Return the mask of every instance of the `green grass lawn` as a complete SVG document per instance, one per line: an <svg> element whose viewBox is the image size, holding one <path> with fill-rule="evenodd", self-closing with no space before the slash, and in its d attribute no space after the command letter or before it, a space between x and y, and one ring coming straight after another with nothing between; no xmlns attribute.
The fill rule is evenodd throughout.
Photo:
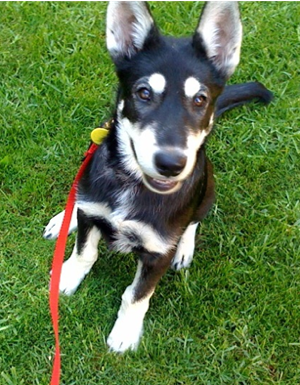
<svg viewBox="0 0 300 385"><path fill-rule="evenodd" d="M108 353L105 341L114 322L122 293L133 277L136 267L134 256L113 255L101 244L101 257L91 273L74 296L60 300L60 330L62 354L62 385L184 385L197 384L213 385L300 384L300 96L300 5L296 2L243 2L241 6L244 29L244 38L241 62L231 82L261 81L274 92L275 98L270 106L250 105L230 112L217 125L208 145L208 152L214 164L218 199L213 209L201 228L194 261L190 270L177 273L170 271L159 284L146 318L144 336L137 352L118 355ZM14 2L0 4L0 270L0 385L49 384L54 350L54 340L48 307L48 286L54 243L43 240L42 231L48 220L63 208L69 188L88 143L91 129L111 115L117 81L105 45L105 3ZM182 36L192 34L202 6L197 2L152 2L151 8L163 32ZM69 255L74 239L72 235L67 247Z"/></svg>

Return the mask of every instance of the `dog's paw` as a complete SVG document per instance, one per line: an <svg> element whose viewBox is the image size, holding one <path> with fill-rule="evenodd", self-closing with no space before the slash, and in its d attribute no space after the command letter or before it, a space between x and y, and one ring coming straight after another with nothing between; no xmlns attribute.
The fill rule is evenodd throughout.
<svg viewBox="0 0 300 385"><path fill-rule="evenodd" d="M188 226L182 236L180 240L174 257L171 263L172 268L177 271L181 269L190 267L193 258L195 246L195 236L198 224L196 223Z"/></svg>
<svg viewBox="0 0 300 385"><path fill-rule="evenodd" d="M183 268L189 268L192 262L194 253L195 244L193 239L182 238L178 245L175 255L171 263L171 267L175 270L178 271Z"/></svg>
<svg viewBox="0 0 300 385"><path fill-rule="evenodd" d="M63 264L62 268L60 281L59 286L60 293L70 296L75 292L82 281L85 278L86 272L78 262L74 259L70 258Z"/></svg>
<svg viewBox="0 0 300 385"><path fill-rule="evenodd" d="M63 222L65 211L62 211L51 219L48 224L45 228L43 235L44 238L48 240L52 240L57 239L58 236ZM77 229L77 209L75 205L73 212L69 228L68 235Z"/></svg>
<svg viewBox="0 0 300 385"><path fill-rule="evenodd" d="M174 270L178 271L183 268L189 268L192 262L193 258L193 251L186 250L181 252L178 249L172 261L171 266Z"/></svg>
<svg viewBox="0 0 300 385"><path fill-rule="evenodd" d="M64 211L62 211L51 219L48 224L45 228L43 235L44 238L50 240L56 239L58 237L62 224L64 216Z"/></svg>
<svg viewBox="0 0 300 385"><path fill-rule="evenodd" d="M127 316L117 318L117 320L107 340L110 351L120 353L122 353L129 349L134 351L137 349L143 330L143 320L137 320Z"/></svg>

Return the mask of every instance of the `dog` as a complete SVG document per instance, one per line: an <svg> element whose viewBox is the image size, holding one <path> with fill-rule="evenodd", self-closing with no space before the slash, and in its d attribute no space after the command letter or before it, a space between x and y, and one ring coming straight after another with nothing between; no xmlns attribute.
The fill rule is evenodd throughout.
<svg viewBox="0 0 300 385"><path fill-rule="evenodd" d="M161 35L146 2L109 1L107 12L107 47L114 63L119 81L119 86L113 120L109 133L94 155L78 185L76 204L69 231L78 230L76 243L71 256L63 265L60 283L60 292L69 295L74 293L97 259L99 239L104 238L111 249L126 253L135 252L138 256L137 272L131 285L124 292L117 319L107 341L110 350L116 352L136 349L142 334L144 318L157 283L170 266L177 270L190 266L194 252L196 231L199 223L206 217L215 200L213 170L212 165L205 153L205 142L213 127L216 118L227 110L255 99L268 103L273 95L260 83L249 83L225 86L239 62L242 33L238 2L206 2L194 34L189 38L178 39ZM53 218L46 227L44 237L48 239L57 238L64 214L63 212Z"/></svg>

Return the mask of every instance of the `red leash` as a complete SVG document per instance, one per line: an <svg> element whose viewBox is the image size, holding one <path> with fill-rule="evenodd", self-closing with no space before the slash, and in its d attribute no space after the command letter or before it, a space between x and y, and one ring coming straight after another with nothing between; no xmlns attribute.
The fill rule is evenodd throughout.
<svg viewBox="0 0 300 385"><path fill-rule="evenodd" d="M52 272L50 282L50 287L49 302L51 315L55 338L55 352L53 368L51 380L51 385L59 385L61 368L58 321L59 317L58 311L59 293L59 286L61 271L65 253L66 243L68 235L69 227L76 198L77 185L93 155L98 146L99 145L93 143L85 154L85 158L76 176L71 188L68 198L62 225L57 241L54 253L52 265Z"/></svg>
<svg viewBox="0 0 300 385"><path fill-rule="evenodd" d="M93 130L91 134L92 143L85 155L85 157L77 174L73 183L68 197L64 216L62 224L56 244L53 257L52 268L52 272L50 280L50 285L49 302L52 321L55 338L55 353L51 381L50 385L59 385L61 368L60 350L59 339L59 328L58 324L59 318L58 306L59 302L59 285L63 261L64 259L66 244L72 215L76 199L77 185L93 155L100 144L107 135L109 130L114 122L113 120L109 120L100 127Z"/></svg>

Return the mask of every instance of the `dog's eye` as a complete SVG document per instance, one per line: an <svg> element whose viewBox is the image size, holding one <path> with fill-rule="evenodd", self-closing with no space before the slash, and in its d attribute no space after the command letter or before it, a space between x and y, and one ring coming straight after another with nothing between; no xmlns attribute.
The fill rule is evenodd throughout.
<svg viewBox="0 0 300 385"><path fill-rule="evenodd" d="M138 89L137 93L140 99L144 101L150 101L151 99L151 94L150 90L145 87L141 87L143 88Z"/></svg>
<svg viewBox="0 0 300 385"><path fill-rule="evenodd" d="M202 95L196 95L193 100L193 102L194 106L198 107L202 107L205 103L207 99L206 96Z"/></svg>

